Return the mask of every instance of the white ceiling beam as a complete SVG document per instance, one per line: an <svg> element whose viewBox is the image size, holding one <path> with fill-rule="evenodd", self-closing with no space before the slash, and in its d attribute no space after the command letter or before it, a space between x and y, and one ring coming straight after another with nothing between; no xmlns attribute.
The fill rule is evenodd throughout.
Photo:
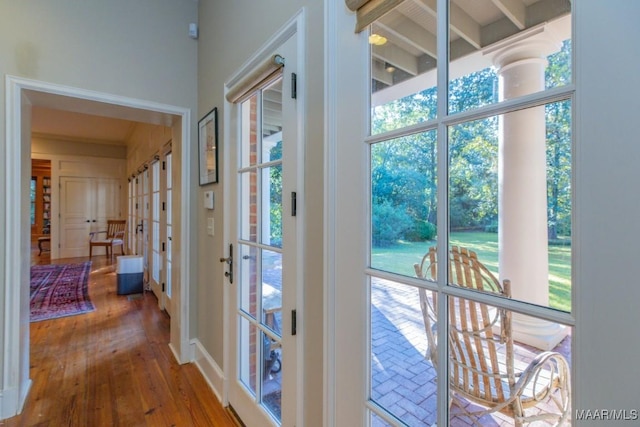
<svg viewBox="0 0 640 427"><path fill-rule="evenodd" d="M450 26L453 31L477 49L481 49L481 28L478 22L477 22L461 8L454 3L450 3Z"/></svg>
<svg viewBox="0 0 640 427"><path fill-rule="evenodd" d="M374 25L381 28L389 36L389 40L393 43L398 42L406 43L419 51L432 57L437 59L437 45L436 36L428 32L422 27L411 20L405 19L404 23L393 28L381 21L377 21Z"/></svg>
<svg viewBox="0 0 640 427"><path fill-rule="evenodd" d="M526 8L524 4L521 0L492 0L495 6L499 8L502 13L509 18L509 20L520 30L524 30L526 23Z"/></svg>
<svg viewBox="0 0 640 427"><path fill-rule="evenodd" d="M263 98L263 108L265 109L282 111L282 99L273 98L270 100L265 98Z"/></svg>
<svg viewBox="0 0 640 427"><path fill-rule="evenodd" d="M263 91L263 99L279 103L283 102L282 101L282 93L283 92L270 89L266 91Z"/></svg>
<svg viewBox="0 0 640 427"><path fill-rule="evenodd" d="M391 64L400 69L414 76L418 74L418 69L417 58L406 51L387 43L386 45L380 46L372 46L372 56L384 62Z"/></svg>
<svg viewBox="0 0 640 427"><path fill-rule="evenodd" d="M454 3L450 3L450 25L453 32L465 40L477 49L481 49L481 28L478 22L477 22L461 8ZM412 0L425 11L437 18L437 0Z"/></svg>
<svg viewBox="0 0 640 427"><path fill-rule="evenodd" d="M393 80L392 73L387 72L385 68L383 63L376 61L374 61L372 69L372 79L376 80L389 86L393 85Z"/></svg>

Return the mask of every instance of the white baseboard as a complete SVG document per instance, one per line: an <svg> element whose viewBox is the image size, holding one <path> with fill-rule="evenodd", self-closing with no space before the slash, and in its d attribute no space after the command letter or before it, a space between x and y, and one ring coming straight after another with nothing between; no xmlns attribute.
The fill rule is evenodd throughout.
<svg viewBox="0 0 640 427"><path fill-rule="evenodd" d="M22 389L16 388L12 388L0 390L0 421L18 415L22 412L27 397L33 381L29 379Z"/></svg>
<svg viewBox="0 0 640 427"><path fill-rule="evenodd" d="M201 372L207 382L220 402L223 402L223 397L224 383L225 379L223 370L219 367L215 361L203 346L199 340L195 339L191 341L191 346L193 349L193 361Z"/></svg>

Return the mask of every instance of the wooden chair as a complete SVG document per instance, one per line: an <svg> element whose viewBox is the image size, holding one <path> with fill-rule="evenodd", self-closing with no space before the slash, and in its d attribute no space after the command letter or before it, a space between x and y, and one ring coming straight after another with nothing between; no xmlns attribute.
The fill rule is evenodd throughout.
<svg viewBox="0 0 640 427"><path fill-rule="evenodd" d="M498 411L513 418L516 426L534 422L546 421L558 426L568 421L570 414L570 373L567 361L560 353L548 351L539 354L527 365L514 361L514 343L511 326L511 314L508 310L495 308L465 298L449 297L449 371L451 399L474 424L481 425L480 417ZM510 283L507 279L501 284L485 266L478 261L476 253L465 248L453 246L449 253L449 283L459 286L511 298ZM429 348L426 356L437 366L436 300L435 294L429 297L426 289L419 289L420 301ZM419 264L414 264L416 276L435 281L437 272L436 248L432 247ZM482 406L480 409L466 409L462 398ZM527 410L536 406L537 410Z"/></svg>
<svg viewBox="0 0 640 427"><path fill-rule="evenodd" d="M94 246L105 247L107 257L113 258L113 249L116 245L121 247L122 255L124 255L124 239L126 228L126 220L107 220L107 230L94 232L90 232L89 250L90 248L90 259L92 256L92 251ZM102 234L106 234L103 239L98 236Z"/></svg>

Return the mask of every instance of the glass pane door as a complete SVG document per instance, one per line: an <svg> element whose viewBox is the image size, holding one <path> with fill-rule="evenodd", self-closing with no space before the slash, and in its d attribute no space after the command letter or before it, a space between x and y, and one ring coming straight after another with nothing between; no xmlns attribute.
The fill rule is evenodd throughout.
<svg viewBox="0 0 640 427"><path fill-rule="evenodd" d="M241 167L239 171L240 207L241 212L239 257L240 301L238 312L238 319L240 331L240 380L255 397L257 403L263 406L278 422L281 418L281 370L283 363L282 333L281 329L282 317L282 212L282 78L277 80L242 103L242 115L250 119L242 125Z"/></svg>
<svg viewBox="0 0 640 427"><path fill-rule="evenodd" d="M290 77L296 70L296 38L292 37L284 44L278 47L278 53L287 59L285 67L262 83L235 106L232 116L237 125L232 140L236 148L230 156L236 167L228 176L232 187L231 209L228 215L232 237L229 242L233 247L231 266L226 269L234 281L229 283L231 308L227 319L231 330L229 378L229 402L245 425L299 425L297 409L298 361L297 351L299 331L294 331L300 254L297 248L298 232L303 216L294 212L293 206L301 172L298 163L298 130L297 100L291 96Z"/></svg>

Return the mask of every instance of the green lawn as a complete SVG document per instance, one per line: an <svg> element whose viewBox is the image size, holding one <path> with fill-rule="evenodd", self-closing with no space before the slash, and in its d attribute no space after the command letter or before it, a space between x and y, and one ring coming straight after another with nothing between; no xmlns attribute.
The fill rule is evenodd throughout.
<svg viewBox="0 0 640 427"><path fill-rule="evenodd" d="M571 302L571 246L549 246L549 301L551 307L570 312ZM410 276L414 276L413 264L419 262L430 246L434 246L436 242L401 242L393 246L378 248L373 248L372 259L372 267L383 270ZM479 258L492 272L497 273L498 267L498 246L496 233L474 232L455 232L450 234L451 244L466 247L476 252Z"/></svg>

